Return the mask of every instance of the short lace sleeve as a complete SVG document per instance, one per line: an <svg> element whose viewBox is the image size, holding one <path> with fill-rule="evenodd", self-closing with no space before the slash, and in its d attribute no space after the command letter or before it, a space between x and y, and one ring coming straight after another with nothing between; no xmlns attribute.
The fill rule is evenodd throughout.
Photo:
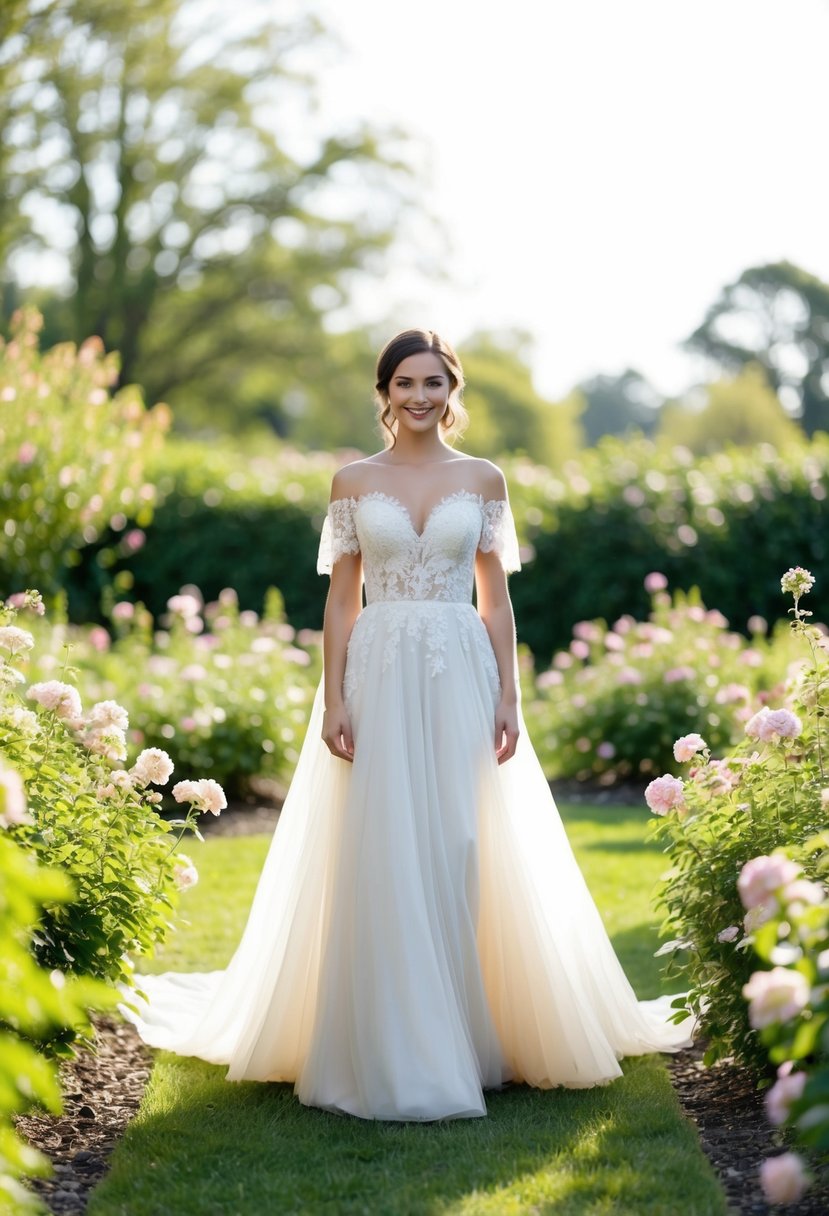
<svg viewBox="0 0 829 1216"><path fill-rule="evenodd" d="M322 574L330 574L334 564L343 554L357 554L360 550L354 519L354 510L355 502L353 498L344 498L332 501L329 505L321 533L317 564L317 573Z"/></svg>
<svg viewBox="0 0 829 1216"><path fill-rule="evenodd" d="M521 570L518 541L513 516L508 501L492 499L486 502L483 509L483 524L479 547L482 552L495 551L506 573Z"/></svg>

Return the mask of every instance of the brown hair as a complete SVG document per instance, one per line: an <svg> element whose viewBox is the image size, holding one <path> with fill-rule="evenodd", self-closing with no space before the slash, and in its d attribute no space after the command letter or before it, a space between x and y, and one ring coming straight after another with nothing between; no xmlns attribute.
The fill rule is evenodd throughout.
<svg viewBox="0 0 829 1216"><path fill-rule="evenodd" d="M390 382L398 366L409 356L425 352L432 352L441 359L449 379L450 389L448 408L440 423L444 431L444 438L452 442L459 438L469 422L469 418L460 398L465 384L463 371L459 358L451 346L434 331L409 329L399 333L386 344L378 358L376 372L375 397L378 409L378 418L386 447L393 447L396 440L396 428L389 403L388 393Z"/></svg>

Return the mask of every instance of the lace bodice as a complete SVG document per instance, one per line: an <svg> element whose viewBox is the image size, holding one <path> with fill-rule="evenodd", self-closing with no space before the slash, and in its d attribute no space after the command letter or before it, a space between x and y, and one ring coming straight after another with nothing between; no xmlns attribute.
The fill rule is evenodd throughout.
<svg viewBox="0 0 829 1216"><path fill-rule="evenodd" d="M405 505L393 496L378 491L331 501L322 531L317 567L319 573L330 573L335 562L345 554L362 554L367 603L400 600L438 600L448 602L471 602L476 550L496 552L505 571L520 569L517 537L509 504L504 500L484 500L482 495L462 490L441 497L429 514L422 533L418 535Z"/></svg>

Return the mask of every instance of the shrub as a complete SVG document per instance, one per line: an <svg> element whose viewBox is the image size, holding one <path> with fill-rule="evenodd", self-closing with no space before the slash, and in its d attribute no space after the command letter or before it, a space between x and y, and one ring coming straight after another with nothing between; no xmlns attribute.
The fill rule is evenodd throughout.
<svg viewBox="0 0 829 1216"><path fill-rule="evenodd" d="M669 972L680 969L690 981L689 1004L700 1016L709 1041L705 1062L734 1054L762 1076L767 1070L767 1048L748 1018L742 993L756 966L751 952L756 943L776 961L781 942L771 946L769 928L779 909L772 880L780 876L779 862L746 877L744 866L751 858L767 858L783 848L797 862L788 878L801 869L808 879L818 880L824 863L819 837L826 820L826 717L829 706L829 639L807 623L796 601L793 633L809 655L788 683L788 705L765 706L745 724L745 739L726 759L712 759L703 738L676 741L677 756L693 756L687 780L664 775L649 785L645 799L659 817L652 825L653 836L663 843L672 864L660 887L659 904L668 912L662 929L676 935L660 952L670 954Z"/></svg>
<svg viewBox="0 0 829 1216"><path fill-rule="evenodd" d="M84 714L78 690L69 681L76 672L65 663L59 678L29 685L24 702L18 690L26 681L22 669L34 644L33 634L14 623L19 609L43 610L39 593L26 592L0 605L0 676L0 748L22 783L28 805L26 815L16 814L6 829L40 862L63 870L72 880L72 900L47 904L32 950L39 965L66 974L94 977L132 986L132 965L126 955L148 953L167 936L178 883L177 843L184 831L194 826L196 810L170 826L156 812L162 795L149 785L167 783L172 767L164 753L142 752L130 770L113 769L113 763L126 761L127 712L117 703L106 699ZM70 1049L74 1031L58 1032L53 1050ZM183 800L201 808L203 789L187 788ZM178 838L168 829L178 828Z"/></svg>
<svg viewBox="0 0 829 1216"><path fill-rule="evenodd" d="M749 1002L748 1016L778 1073L774 1084L766 1093L766 1110L771 1123L785 1126L803 1148L824 1156L829 1152L829 937L829 895L824 885L801 878L799 866L782 850L773 855L754 858L743 867L739 881L744 891L744 901L754 908L756 895L746 894L762 880L769 916L753 935L753 951L768 967L752 973L742 993ZM810 1181L809 1173L798 1153L767 1159L761 1170L761 1180L769 1203L799 1197ZM824 882L829 871L829 830L806 842L806 851L818 850L816 870ZM829 810L829 786L822 790L823 817Z"/></svg>
<svg viewBox="0 0 829 1216"><path fill-rule="evenodd" d="M59 972L49 972L35 963L31 953L33 939L38 931L42 906L55 906L72 898L72 884L64 874L39 867L23 848L2 834L25 810L10 808L10 799L20 802L22 783L12 769L0 772L0 1208L3 1212L20 1213L43 1210L33 1194L19 1183L24 1176L48 1175L52 1170L47 1159L20 1139L14 1131L13 1116L27 1112L35 1102L56 1115L62 1107L56 1066L37 1051L38 1040L52 1038L58 1033L89 1038L92 1032L87 1010L113 1007L116 997L103 984L85 979L67 979Z"/></svg>
<svg viewBox="0 0 829 1216"><path fill-rule="evenodd" d="M242 610L261 612L269 586L280 587L289 619L298 627L320 627L326 587L316 572L316 554L327 503L330 480L337 463L334 456L320 453L304 455L276 444L269 452L245 453L227 443L209 445L171 440L154 458L148 472L158 488L159 501L142 547L130 552L111 531L102 535L100 544L82 550L78 567L68 572L66 583L70 618L75 621L104 621L115 596L143 603L155 618L165 613L167 601L182 584L182 570L208 601L216 599L223 588L233 586Z"/></svg>
<svg viewBox="0 0 829 1216"><path fill-rule="evenodd" d="M118 370L117 355L104 355L100 340L92 337L79 348L69 343L56 346L42 356L37 345L42 319L35 309L24 309L13 316L11 341L0 343L0 508L5 521L0 534L0 580L13 592L34 580L50 595L62 584L64 568L74 562L79 549L96 541L105 526L122 535L129 519L147 525L157 492L145 475L146 461L159 447L171 416L164 405L147 412L135 386L109 394ZM128 532L127 547L139 541Z"/></svg>
<svg viewBox="0 0 829 1216"><path fill-rule="evenodd" d="M276 793L287 785L297 758L321 666L317 635L303 632L298 646L296 631L285 621L281 596L271 588L262 619L252 610L240 611L234 589L222 588L217 599L205 605L199 589L189 584L170 600L157 629L145 607L120 600L112 609L114 641L103 627L83 629L60 623L40 638L34 667L39 679L50 679L59 667L63 641L69 639L84 701L111 699L130 705L129 745L165 748L178 769L202 772L223 784L230 795L245 794L254 776L276 787Z"/></svg>
<svg viewBox="0 0 829 1216"><path fill-rule="evenodd" d="M777 451L766 444L752 449L733 448L696 460L687 449L654 444L646 440L606 439L558 476L525 460L506 463L518 523L536 556L511 585L520 635L543 666L555 649L566 646L574 623L598 614L611 621L628 612L640 619L648 609L642 582L649 571L663 571L672 586L686 591L698 586L704 602L716 605L741 632L753 613L773 621L778 615L777 571L788 566L793 551L821 578L829 581L829 548L826 543L826 501L829 494L829 436L822 434L809 443Z"/></svg>
<svg viewBox="0 0 829 1216"><path fill-rule="evenodd" d="M759 687L772 685L783 672L791 649L787 630L776 637L773 647L758 633L751 644L730 629L721 612L704 608L698 592L666 594L664 576L652 572L647 580L652 593L651 611L646 622L625 614L609 627L601 620L577 622L569 649L555 653L551 667L538 675L524 708L546 771L553 777L598 778L606 783L650 775L662 769L678 771L672 748L676 736L702 731L715 751L731 745L741 734Z"/></svg>

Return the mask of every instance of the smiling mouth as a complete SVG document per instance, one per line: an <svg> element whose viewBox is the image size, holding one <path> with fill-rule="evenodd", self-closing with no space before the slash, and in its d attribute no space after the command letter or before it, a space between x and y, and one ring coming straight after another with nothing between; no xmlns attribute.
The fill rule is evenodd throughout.
<svg viewBox="0 0 829 1216"><path fill-rule="evenodd" d="M417 418L422 418L426 416L431 412L433 407L429 406L420 408L410 407L404 407L411 415Z"/></svg>

